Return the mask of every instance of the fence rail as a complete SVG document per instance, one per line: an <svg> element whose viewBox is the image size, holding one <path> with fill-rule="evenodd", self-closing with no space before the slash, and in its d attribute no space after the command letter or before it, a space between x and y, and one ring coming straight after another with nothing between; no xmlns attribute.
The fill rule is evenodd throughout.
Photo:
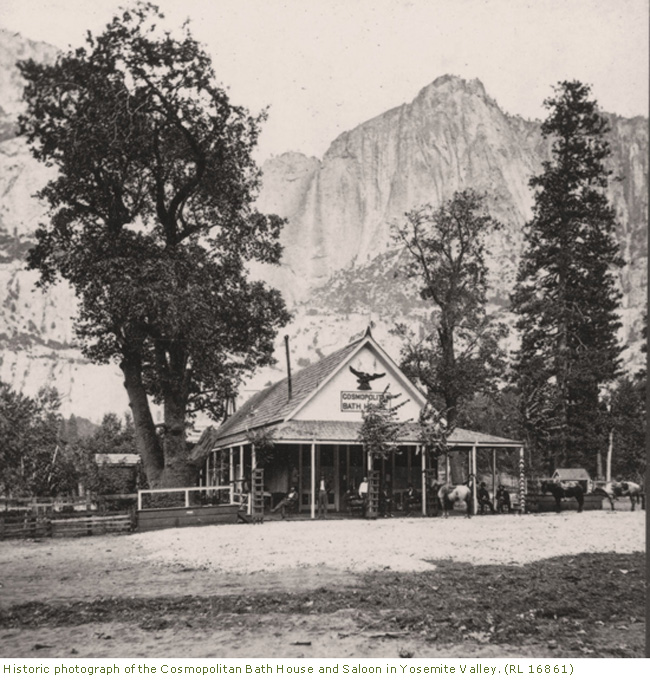
<svg viewBox="0 0 650 683"><path fill-rule="evenodd" d="M30 517L15 521L0 518L0 540L20 539L42 537L54 537L100 535L111 533L123 533L130 532L133 527L133 521L131 515L97 515L64 519L51 519L36 517Z"/></svg>
<svg viewBox="0 0 650 683"><path fill-rule="evenodd" d="M184 505L178 505L174 507L190 508L190 493L195 492L206 492L211 491L222 492L228 492L228 502L232 504L234 491L232 485L217 485L213 486L202 486L192 487L157 489L139 489L137 494L138 500L137 511L143 511L143 495L166 494L183 494Z"/></svg>
<svg viewBox="0 0 650 683"><path fill-rule="evenodd" d="M129 532L132 528L132 520L130 515L116 515L112 516L106 516L86 517L70 519L51 520L52 530L52 537L75 536L98 535L110 533Z"/></svg>

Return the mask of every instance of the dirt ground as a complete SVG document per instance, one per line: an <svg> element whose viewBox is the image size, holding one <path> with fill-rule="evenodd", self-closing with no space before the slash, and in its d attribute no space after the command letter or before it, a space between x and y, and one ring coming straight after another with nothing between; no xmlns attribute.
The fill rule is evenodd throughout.
<svg viewBox="0 0 650 683"><path fill-rule="evenodd" d="M41 657L285 657L642 656L645 636L645 513L599 511L595 512L476 518L301 521L179 529L120 536L4 542L0 545L0 657Z"/></svg>

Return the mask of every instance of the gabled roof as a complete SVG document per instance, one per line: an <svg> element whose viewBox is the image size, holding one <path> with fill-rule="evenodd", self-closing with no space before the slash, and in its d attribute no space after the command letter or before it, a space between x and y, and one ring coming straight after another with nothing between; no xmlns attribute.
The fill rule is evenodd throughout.
<svg viewBox="0 0 650 683"><path fill-rule="evenodd" d="M261 391L248 400L237 412L225 421L216 431L217 438L277 423L286 418L308 398L345 360L361 343L357 340L292 375L292 396L289 400L287 377Z"/></svg>
<svg viewBox="0 0 650 683"><path fill-rule="evenodd" d="M370 344L385 361L392 365L398 373L402 374L399 369L373 338L369 327L363 336L354 340L340 349L292 375L292 394L289 398L287 377L251 397L239 410L216 429L210 429L208 434L204 433L190 455L193 461L203 458L211 444L222 444L226 441L233 442L233 435L244 435L247 431L263 427L268 427L291 418L344 363L365 345ZM424 398L415 386L404 376L405 382L412 387L413 391Z"/></svg>
<svg viewBox="0 0 650 683"><path fill-rule="evenodd" d="M217 428L208 428L190 454L190 459L195 462L201 460L214 449L248 441L246 432L263 427L272 429L274 441L316 441L334 443L353 443L357 441L361 422L301 420L294 417L359 349L369 344L398 373L403 377L404 381L424 403L425 398L413 383L408 380L372 337L369 328L363 337L354 341L296 373L292 378L292 395L289 399L288 382L286 378L254 395L233 415ZM520 442L458 428L448 438L449 446L510 447L522 446ZM400 443L419 443L419 427L414 423L404 423Z"/></svg>
<svg viewBox="0 0 650 683"><path fill-rule="evenodd" d="M572 480L590 480L591 478L587 470L583 468L557 468L554 473L554 477L557 475L560 479L565 481Z"/></svg>

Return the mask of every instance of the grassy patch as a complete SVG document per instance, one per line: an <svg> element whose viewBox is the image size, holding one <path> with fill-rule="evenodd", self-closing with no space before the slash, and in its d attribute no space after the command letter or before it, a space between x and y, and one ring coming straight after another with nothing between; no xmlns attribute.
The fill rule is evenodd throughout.
<svg viewBox="0 0 650 683"><path fill-rule="evenodd" d="M6 627L34 628L41 626L60 626L109 621L134 622L147 631L180 626L208 629L231 615L260 614L324 614L350 610L361 630L409 633L442 643L457 642L468 639L483 643L505 643L544 642L553 647L591 654L597 647L599 655L614 656L633 654L626 645L626 631L644 622L645 600L645 554L624 555L610 553L559 557L532 563L526 566L479 566L449 561L439 562L434 571L418 573L375 572L367 574L361 588L325 589L299 593L254 594L237 596L197 596L146 598L109 598L66 604L29 602L0 612L0 622ZM604 637L615 631L621 638Z"/></svg>

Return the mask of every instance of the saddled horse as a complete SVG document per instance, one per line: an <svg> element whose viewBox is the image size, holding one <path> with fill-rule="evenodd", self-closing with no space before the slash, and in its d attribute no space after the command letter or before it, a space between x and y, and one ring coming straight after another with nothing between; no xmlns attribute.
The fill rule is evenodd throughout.
<svg viewBox="0 0 650 683"><path fill-rule="evenodd" d="M578 512L582 512L584 503L584 491L582 487L578 482L572 481L565 482L556 480L546 481L541 482L541 489L542 493L550 493L554 496L556 504L556 512L561 512L561 500L564 498L575 498L578 503Z"/></svg>
<svg viewBox="0 0 650 683"><path fill-rule="evenodd" d="M617 498L624 497L629 497L631 504L631 511L635 511L635 502L643 507L645 495L642 486L632 481L609 481L604 485L593 490L596 492L603 492L609 501L613 511L615 509L614 502Z"/></svg>
<svg viewBox="0 0 650 683"><path fill-rule="evenodd" d="M473 497L472 487L467 484L457 485L443 484L438 491L438 496L443 514L443 517L448 517L449 510L452 509L455 502L463 502L466 506L466 515L469 519L472 513Z"/></svg>

